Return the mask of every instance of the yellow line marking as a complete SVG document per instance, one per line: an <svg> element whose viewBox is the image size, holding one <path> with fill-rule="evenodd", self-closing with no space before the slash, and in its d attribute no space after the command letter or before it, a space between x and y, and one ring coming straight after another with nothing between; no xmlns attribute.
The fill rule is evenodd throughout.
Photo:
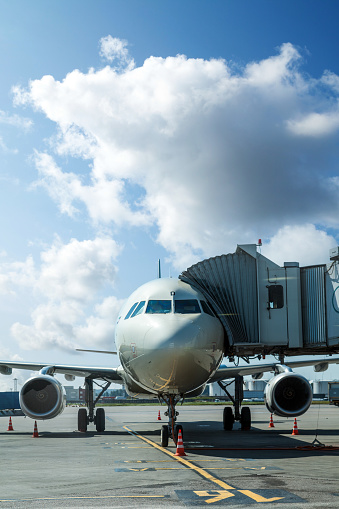
<svg viewBox="0 0 339 509"><path fill-rule="evenodd" d="M185 468L183 467L153 467L135 468L129 467L128 470L140 472L138 471L148 471L149 469L158 471L159 470L182 470ZM209 470L266 470L266 467L209 467Z"/></svg>
<svg viewBox="0 0 339 509"><path fill-rule="evenodd" d="M147 471L148 469L148 467L143 468L139 469L141 468L130 468L129 470L138 472L143 471Z"/></svg>
<svg viewBox="0 0 339 509"><path fill-rule="evenodd" d="M247 490L237 490L241 493L253 499L258 502L271 502L275 501L280 500L285 497L275 497L268 499L252 492L253 491Z"/></svg>
<svg viewBox="0 0 339 509"><path fill-rule="evenodd" d="M242 466L240 467L208 467L210 471L211 470L266 470L266 468L265 466L261 467L246 467Z"/></svg>
<svg viewBox="0 0 339 509"><path fill-rule="evenodd" d="M138 434L124 425L123 428L132 433L139 438L164 453L167 454L177 461L178 461L192 470L193 470L210 481L218 485L222 488L226 490L231 489L237 489L232 487L223 481L216 478L201 468L179 456L175 456L175 454L165 449L154 442Z"/></svg>
<svg viewBox="0 0 339 509"><path fill-rule="evenodd" d="M135 446L128 447L124 446L120 447L123 449L129 448L127 449L149 449L149 447Z"/></svg>
<svg viewBox="0 0 339 509"><path fill-rule="evenodd" d="M178 456L162 447L161 446L137 433L126 426L122 426L126 430L147 443L153 447L170 456L208 480L216 484L222 488L227 491L216 491L219 493L218 497L213 498L206 501L206 503L213 503L220 500L224 498L228 498L234 495L226 490L236 490L241 493L258 502L271 502L283 499L285 497L275 497L268 499L249 490L240 490L236 488L229 485L223 481L214 477L203 469L186 460L182 457ZM199 493L205 493L209 496L208 492L196 492ZM206 495L198 495L201 496L206 496Z"/></svg>
<svg viewBox="0 0 339 509"><path fill-rule="evenodd" d="M235 496L235 494L228 491L222 491L216 490L216 493L218 493L218 495L204 501L207 503L207 504L217 502L230 497ZM212 494L207 491L194 491L195 494L202 497L209 497L214 495Z"/></svg>

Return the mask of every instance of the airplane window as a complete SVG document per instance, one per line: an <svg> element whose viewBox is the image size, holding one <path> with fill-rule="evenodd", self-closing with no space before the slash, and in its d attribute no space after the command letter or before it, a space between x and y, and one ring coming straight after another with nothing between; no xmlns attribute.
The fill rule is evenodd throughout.
<svg viewBox="0 0 339 509"><path fill-rule="evenodd" d="M145 301L141 301L138 305L133 313L132 312L131 318L136 316L142 313L145 305Z"/></svg>
<svg viewBox="0 0 339 509"><path fill-rule="evenodd" d="M188 314L192 314L201 313L201 311L197 300L193 299L189 300L175 300L175 313Z"/></svg>
<svg viewBox="0 0 339 509"><path fill-rule="evenodd" d="M138 302L137 302L135 303L134 303L130 309L125 317L125 320L129 318L135 309L138 304Z"/></svg>
<svg viewBox="0 0 339 509"><path fill-rule="evenodd" d="M146 313L153 314L159 314L170 313L171 311L171 300L149 300L147 305L146 312Z"/></svg>
<svg viewBox="0 0 339 509"><path fill-rule="evenodd" d="M208 314L212 316L215 316L212 310L209 305L206 301L200 301L201 306L204 312L204 313Z"/></svg>

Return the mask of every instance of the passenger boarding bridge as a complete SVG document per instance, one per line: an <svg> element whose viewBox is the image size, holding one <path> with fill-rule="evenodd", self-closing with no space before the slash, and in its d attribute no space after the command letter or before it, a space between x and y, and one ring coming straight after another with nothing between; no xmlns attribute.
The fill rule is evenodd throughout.
<svg viewBox="0 0 339 509"><path fill-rule="evenodd" d="M300 267L298 262L286 262L282 268L258 252L255 244L238 245L235 253L219 256L202 261L190 267L180 275L180 279L194 286L203 293L222 323L225 330L226 339L225 352L231 356L250 356L259 354L306 355L339 353L339 246L330 251L330 263L312 266ZM317 371L322 371L321 366L317 366Z"/></svg>

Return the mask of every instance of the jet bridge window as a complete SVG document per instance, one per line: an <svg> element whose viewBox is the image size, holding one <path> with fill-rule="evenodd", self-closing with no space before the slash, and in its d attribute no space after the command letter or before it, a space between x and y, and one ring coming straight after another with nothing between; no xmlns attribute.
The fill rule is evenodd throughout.
<svg viewBox="0 0 339 509"><path fill-rule="evenodd" d="M130 309L125 317L125 320L129 318L130 318L131 315L137 306L138 304L138 302L137 302L135 303L134 303Z"/></svg>
<svg viewBox="0 0 339 509"><path fill-rule="evenodd" d="M132 318L142 313L145 306L145 301L141 301L136 308L132 314L131 317Z"/></svg>
<svg viewBox="0 0 339 509"><path fill-rule="evenodd" d="M171 300L149 300L147 305L146 312L146 313L151 314L165 314L170 313L172 308L171 304Z"/></svg>
<svg viewBox="0 0 339 509"><path fill-rule="evenodd" d="M284 307L283 286L281 285L269 285L271 286L267 286L268 290L268 308L271 309L280 309Z"/></svg>
<svg viewBox="0 0 339 509"><path fill-rule="evenodd" d="M186 314L194 314L201 313L201 311L197 300L193 299L188 299L186 300L175 300L174 304L175 306L175 313Z"/></svg>

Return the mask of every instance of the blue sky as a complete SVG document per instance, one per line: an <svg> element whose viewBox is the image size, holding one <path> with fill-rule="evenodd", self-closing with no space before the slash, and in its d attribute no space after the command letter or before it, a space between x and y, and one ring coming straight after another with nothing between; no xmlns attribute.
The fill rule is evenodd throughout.
<svg viewBox="0 0 339 509"><path fill-rule="evenodd" d="M72 353L75 347L112 349L113 316L135 287L156 276L157 259L162 258L163 274L175 276L198 259L234 251L237 243L249 243L264 238L263 254L280 263L290 258L305 264L328 262L328 249L339 243L338 206L339 180L337 168L339 116L338 3L331 1L179 1L131 0L0 2L0 233L0 294L1 332L0 357L72 363L93 363L93 359Z"/></svg>

